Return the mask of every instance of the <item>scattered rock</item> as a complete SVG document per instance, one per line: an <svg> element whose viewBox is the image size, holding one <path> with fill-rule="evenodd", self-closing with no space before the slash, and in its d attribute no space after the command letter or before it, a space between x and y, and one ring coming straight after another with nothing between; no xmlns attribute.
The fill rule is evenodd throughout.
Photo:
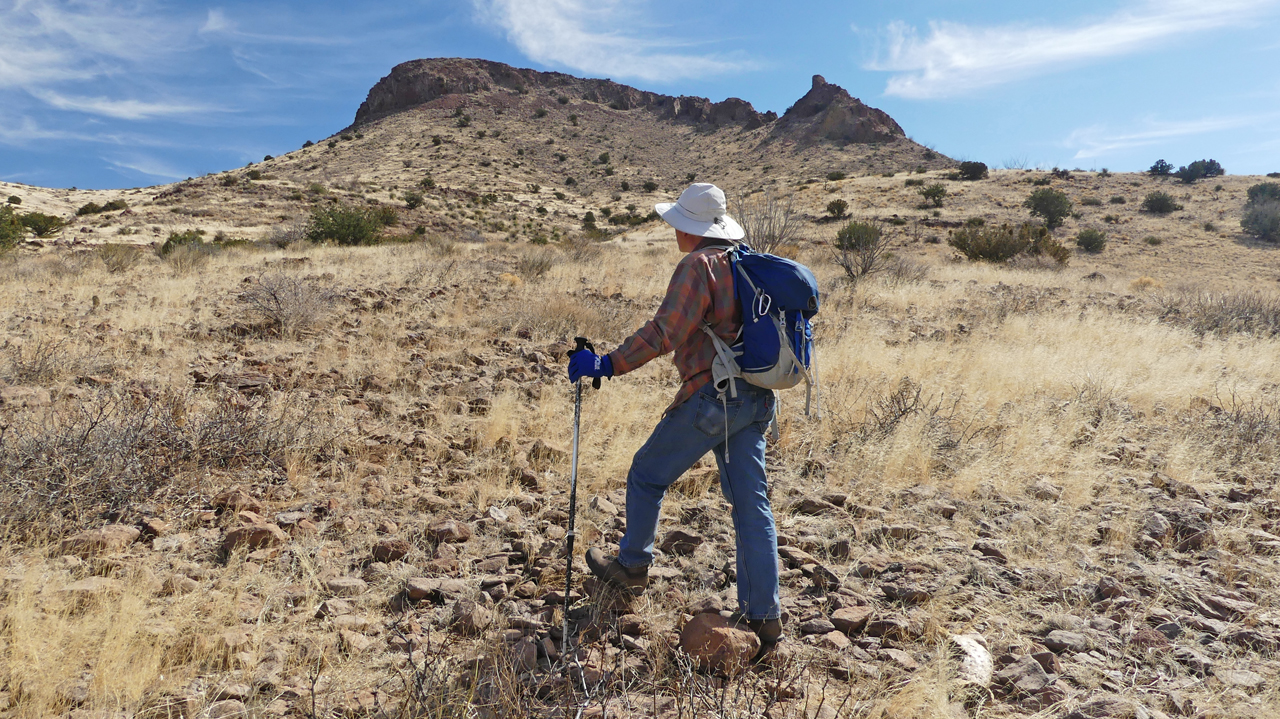
<svg viewBox="0 0 1280 719"><path fill-rule="evenodd" d="M589 504L589 508L607 516L617 516L619 512L618 508L611 502L603 497L594 496Z"/></svg>
<svg viewBox="0 0 1280 719"><path fill-rule="evenodd" d="M902 668L908 671L916 671L919 667L918 662L906 651L895 649L881 649L880 654Z"/></svg>
<svg viewBox="0 0 1280 719"><path fill-rule="evenodd" d="M835 625L827 619L820 617L802 622L798 628L802 635L819 634L825 634L836 631Z"/></svg>
<svg viewBox="0 0 1280 719"><path fill-rule="evenodd" d="M982 636L974 634L952 635L948 638L960 650L960 667L956 674L958 681L984 687L991 683L993 676L993 659L986 646L986 641Z"/></svg>
<svg viewBox="0 0 1280 719"><path fill-rule="evenodd" d="M1043 480L1038 480L1027 488L1027 493L1034 498L1047 501L1056 501L1061 498L1065 488L1053 484Z"/></svg>
<svg viewBox="0 0 1280 719"><path fill-rule="evenodd" d="M321 603L315 614L315 618L321 618L332 617L351 614L355 611L353 605L348 600L342 599L329 599Z"/></svg>
<svg viewBox="0 0 1280 719"><path fill-rule="evenodd" d="M116 553L122 551L134 542L142 534L136 527L120 524L114 524L95 529L83 531L63 540L60 546L60 552L65 555L74 555L86 559L98 555Z"/></svg>
<svg viewBox="0 0 1280 719"><path fill-rule="evenodd" d="M407 581L406 592L409 599L413 601L419 601L426 599L439 603L450 601L460 598L469 592L469 587L463 580L444 578L412 578Z"/></svg>
<svg viewBox="0 0 1280 719"><path fill-rule="evenodd" d="M375 543L372 549L372 556L376 561L385 562L398 561L407 555L411 548L408 542L404 539L392 538L386 538Z"/></svg>
<svg viewBox="0 0 1280 719"><path fill-rule="evenodd" d="M739 674L747 668L760 648L760 641L754 632L736 627L719 614L704 613L696 616L687 623L681 632L679 642L681 648L692 658L700 669L731 677Z"/></svg>
<svg viewBox="0 0 1280 719"><path fill-rule="evenodd" d="M363 593L368 590L368 585L364 580L357 577L338 577L329 580L326 584L328 591L334 595L340 597L345 597L356 596Z"/></svg>
<svg viewBox="0 0 1280 719"><path fill-rule="evenodd" d="M486 608L471 600L460 600L453 605L451 612L450 624L453 629L464 635L472 636L481 634L493 623L492 613Z"/></svg>
<svg viewBox="0 0 1280 719"><path fill-rule="evenodd" d="M426 537L438 543L462 543L468 541L472 535L472 531L467 525L455 520L440 520L429 525L426 530Z"/></svg>
<svg viewBox="0 0 1280 719"><path fill-rule="evenodd" d="M51 405L51 395L48 390L40 387L16 386L0 387L0 407L17 408L31 408Z"/></svg>
<svg viewBox="0 0 1280 719"><path fill-rule="evenodd" d="M1223 684L1232 687L1236 687L1252 693L1262 689L1268 681L1261 675L1248 669L1216 669L1213 676Z"/></svg>
<svg viewBox="0 0 1280 719"><path fill-rule="evenodd" d="M1035 659L1029 656L1025 656L1018 659L995 674L994 678L996 682L1016 692L1026 695L1034 694L1042 690L1054 681L1045 671L1042 665Z"/></svg>
<svg viewBox="0 0 1280 719"><path fill-rule="evenodd" d="M678 529L668 532L660 546L663 552L679 555L688 555L693 553L704 541L703 537L697 534L683 530Z"/></svg>
<svg viewBox="0 0 1280 719"><path fill-rule="evenodd" d="M1080 633L1063 630L1053 630L1044 639L1043 644L1052 651L1060 653L1064 651L1079 652L1089 651L1090 643L1087 637Z"/></svg>
<svg viewBox="0 0 1280 719"><path fill-rule="evenodd" d="M288 536L281 528L274 524L266 522L252 512L244 511L237 514L243 525L228 532L224 538L222 549L226 554L240 548L244 548L251 551L278 546L288 541Z"/></svg>
<svg viewBox="0 0 1280 719"><path fill-rule="evenodd" d="M550 445L542 439L536 439L528 451L528 457L530 462L536 469L543 470L547 469L554 465L564 463L568 457L568 452L563 449Z"/></svg>
<svg viewBox="0 0 1280 719"><path fill-rule="evenodd" d="M212 704L207 708L206 713L209 719L229 719L247 716L247 710L245 705L242 701L231 699L219 701Z"/></svg>
<svg viewBox="0 0 1280 719"><path fill-rule="evenodd" d="M919 586L902 583L885 583L880 586L881 590L890 601L898 601L909 604L916 604L928 601L932 596L930 592Z"/></svg>
<svg viewBox="0 0 1280 719"><path fill-rule="evenodd" d="M991 558L1002 564L1007 564L1007 557L999 546L993 542L985 541L978 541L973 545L973 549L979 552L985 557Z"/></svg>
<svg viewBox="0 0 1280 719"><path fill-rule="evenodd" d="M867 606L851 606L842 608L831 614L830 619L835 629L847 635L851 635L860 631L865 627L873 613L872 608Z"/></svg>
<svg viewBox="0 0 1280 719"><path fill-rule="evenodd" d="M1104 695L1089 699L1074 711L1066 715L1065 719L1150 719L1151 715L1145 708L1128 699L1113 695Z"/></svg>
<svg viewBox="0 0 1280 719"><path fill-rule="evenodd" d="M841 511L839 507L832 503L816 497L805 497L799 501L792 507L792 511L797 514L811 516L815 516L832 513Z"/></svg>

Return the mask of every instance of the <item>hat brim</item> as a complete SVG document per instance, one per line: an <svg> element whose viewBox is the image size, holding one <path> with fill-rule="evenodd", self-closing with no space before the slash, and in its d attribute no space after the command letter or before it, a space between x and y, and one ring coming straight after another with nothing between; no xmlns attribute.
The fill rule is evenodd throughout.
<svg viewBox="0 0 1280 719"><path fill-rule="evenodd" d="M686 215L678 203L659 203L655 205L655 210L660 217L674 228L693 235L712 238L732 240L738 240L745 238L745 231L735 220L728 215L723 215L716 220L708 222L695 219Z"/></svg>

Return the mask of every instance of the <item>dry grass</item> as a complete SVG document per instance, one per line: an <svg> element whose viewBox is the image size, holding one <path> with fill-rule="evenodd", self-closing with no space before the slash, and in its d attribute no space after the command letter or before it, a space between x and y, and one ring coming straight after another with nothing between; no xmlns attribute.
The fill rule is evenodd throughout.
<svg viewBox="0 0 1280 719"><path fill-rule="evenodd" d="M415 659L387 647L389 628L368 629L373 648L352 652L334 627L311 617L331 577L363 574L371 589L354 600L359 614L382 622L387 603L437 550L421 533L439 500L473 523L491 508L524 510L519 536L539 541L554 523L539 513L562 505L566 467L548 466L536 507L518 481L521 447L538 438L567 447L572 399L557 356L580 333L608 351L652 314L678 254L668 246L458 247L435 241L390 247L223 251L190 275L156 272L153 257L118 271L62 253L6 260L0 271L0 301L14 310L2 333L4 382L50 388L51 407L1 408L0 473L7 477L0 643L0 689L15 716L48 716L72 707L129 712L194 693L203 707L223 684L251 683L268 668L278 679L249 702L256 712L278 697L299 714L348 711L350 692L367 691L416 703L421 715L445 717L481 703L533 712L538 694L526 678L495 674L480 684L459 682L464 661L498 646L455 636ZM946 632L982 631L993 646L1025 645L1049 616L1085 613L1090 602L1047 598L1097 578L1093 566L1153 561L1132 550L1149 501L1139 490L1153 470L1214 497L1238 484L1269 494L1279 449L1280 341L1266 322L1275 298L1265 292L1203 302L1196 295L1126 294L1127 277L1091 283L1079 275L943 262L899 245L893 252L912 264L849 286L825 247L803 242L796 249L828 292L816 325L824 417L804 419L800 393L782 393L781 441L771 449L772 493L782 532L810 543L822 557L837 540L854 537L854 559L879 550L965 580L921 607L894 609L922 628L905 646L927 661L915 673L833 679L820 654L802 655L785 679L802 685L801 698L777 701L766 674L716 686L660 651L647 678L597 696L619 702L660 694L673 700L671 716L739 716L774 702L773 716L803 716L805 702L831 701L856 717L944 717L963 692L942 657ZM584 497L617 491L633 454L669 401L676 377L661 360L586 394L580 489ZM233 516L208 514L208 497L236 483L252 488L268 515L303 507L324 526L269 557L217 559L216 545ZM863 538L871 519L818 520L785 511L802 497L834 492L884 511L883 521L944 528L962 538L996 535L1019 573L968 556L960 543L926 534L913 540ZM173 553L136 546L121 557L75 561L53 557L45 542L105 521L135 522L154 513L174 523L187 542ZM303 322L256 310L282 331L246 334L243 296L275 281L340 290L341 300ZM664 509L669 526L701 501L707 536L724 535L716 482L705 466L682 481ZM660 586L642 610L658 648L684 608L680 582L693 594L719 590L687 578ZM369 563L368 553L383 519L394 519L413 546L405 563ZM1251 558L1214 565L1257 591L1280 585L1272 566ZM57 589L94 574L123 581L120 592L82 603ZM1266 519L1250 512L1219 530L1224 546L1241 548ZM503 552L513 538L485 529L468 546L479 556ZM583 512L583 545L615 531L609 518ZM499 280L544 254L555 261L518 284ZM729 558L714 548L693 558L689 578ZM954 520L942 520L923 508L933 494L957 506ZM197 576L198 591L174 595L164 588L176 574ZM1039 480L1062 488L1056 502L1027 494ZM404 620L439 627L436 610L419 608ZM1144 459L1108 459L1123 444L1142 445ZM296 274L280 275L271 263L306 256ZM242 628L252 639L232 650L219 636ZM858 593L874 593L876 584L849 576ZM1196 695L1207 707L1226 701L1206 691ZM536 570L552 577L564 567L549 561ZM567 705L587 695L550 695ZM245 376L266 378L238 390Z"/></svg>

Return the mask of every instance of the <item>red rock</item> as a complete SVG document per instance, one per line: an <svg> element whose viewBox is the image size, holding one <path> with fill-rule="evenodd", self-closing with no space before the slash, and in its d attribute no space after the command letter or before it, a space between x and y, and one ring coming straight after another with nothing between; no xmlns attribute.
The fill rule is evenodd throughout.
<svg viewBox="0 0 1280 719"><path fill-rule="evenodd" d="M374 545L371 552L374 559L381 562L388 562L400 560L407 555L411 548L408 542L404 539L392 538L389 538L378 541Z"/></svg>
<svg viewBox="0 0 1280 719"><path fill-rule="evenodd" d="M452 628L462 634L472 636L480 634L492 624L493 620L492 615L488 609L470 600L460 600L452 606L450 622Z"/></svg>
<svg viewBox="0 0 1280 719"><path fill-rule="evenodd" d="M472 531L467 525L456 520L442 520L431 524L427 527L426 536L437 543L464 543L472 537Z"/></svg>
<svg viewBox="0 0 1280 719"><path fill-rule="evenodd" d="M259 514L263 511L261 503L239 487L234 487L219 494L212 499L211 504L214 508L233 512L248 511Z"/></svg>
<svg viewBox="0 0 1280 719"><path fill-rule="evenodd" d="M863 629L874 612L871 607L861 606L852 606L837 610L831 615L830 619L836 630L850 635Z"/></svg>
<svg viewBox="0 0 1280 719"><path fill-rule="evenodd" d="M918 662L908 653L902 650L894 649L883 649L879 651L882 656L890 660L902 668L908 671L916 671L919 667Z"/></svg>
<svg viewBox="0 0 1280 719"><path fill-rule="evenodd" d="M241 547L251 550L255 550L277 546L288 541L288 535L281 529L277 525L260 521L256 523L248 523L230 531L225 535L222 547L223 551L229 553Z"/></svg>
<svg viewBox="0 0 1280 719"><path fill-rule="evenodd" d="M705 541L699 534L677 529L668 532L660 546L663 552L680 555L690 555Z"/></svg>
<svg viewBox="0 0 1280 719"><path fill-rule="evenodd" d="M141 532L135 527L119 524L114 524L78 533L62 541L60 548L62 554L69 554L85 558L105 554L120 552L130 545L140 536Z"/></svg>
<svg viewBox="0 0 1280 719"><path fill-rule="evenodd" d="M728 676L736 676L749 667L760 647L760 641L754 632L736 627L719 614L704 613L696 616L687 623L680 634L679 645L695 662L700 669Z"/></svg>

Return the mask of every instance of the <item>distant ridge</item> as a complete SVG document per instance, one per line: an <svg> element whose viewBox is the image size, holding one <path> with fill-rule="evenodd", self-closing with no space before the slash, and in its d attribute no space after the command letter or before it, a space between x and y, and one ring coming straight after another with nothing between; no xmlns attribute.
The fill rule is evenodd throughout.
<svg viewBox="0 0 1280 719"><path fill-rule="evenodd" d="M506 104L495 93L522 96L536 90L553 91L571 99L600 103L618 111L645 110L660 119L712 128L737 127L745 131L771 126L766 142L782 140L807 145L823 141L837 144L890 142L906 137L901 127L887 113L868 106L819 75L814 76L812 89L779 119L775 112L759 112L747 101L733 97L717 103L703 97L684 96L676 97L645 91L605 79L585 79L562 73L523 69L484 59L436 58L402 62L372 88L356 113L353 128L416 107L471 96L489 95L492 102Z"/></svg>

